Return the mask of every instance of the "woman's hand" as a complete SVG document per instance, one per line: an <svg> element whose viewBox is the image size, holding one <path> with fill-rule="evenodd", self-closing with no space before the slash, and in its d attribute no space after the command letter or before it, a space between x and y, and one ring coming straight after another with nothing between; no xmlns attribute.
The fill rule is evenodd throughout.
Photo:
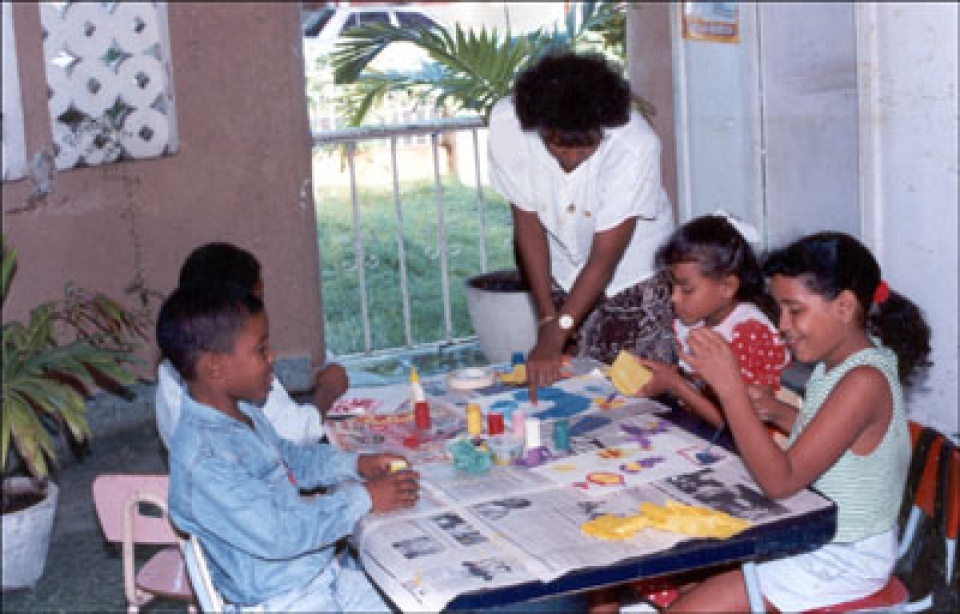
<svg viewBox="0 0 960 614"><path fill-rule="evenodd" d="M552 321L542 327L536 344L529 353L526 360L526 370L528 390L531 403L537 403L537 388L549 386L559 379L563 360L562 343L551 337L550 332L542 329L557 325Z"/></svg>

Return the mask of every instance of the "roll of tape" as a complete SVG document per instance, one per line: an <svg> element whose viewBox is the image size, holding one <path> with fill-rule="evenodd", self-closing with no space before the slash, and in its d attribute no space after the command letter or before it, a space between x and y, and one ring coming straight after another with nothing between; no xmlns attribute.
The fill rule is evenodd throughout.
<svg viewBox="0 0 960 614"><path fill-rule="evenodd" d="M492 368L484 367L474 367L459 370L452 373L448 376L447 381L449 387L458 390L473 390L488 387L493 385L495 381L495 374Z"/></svg>

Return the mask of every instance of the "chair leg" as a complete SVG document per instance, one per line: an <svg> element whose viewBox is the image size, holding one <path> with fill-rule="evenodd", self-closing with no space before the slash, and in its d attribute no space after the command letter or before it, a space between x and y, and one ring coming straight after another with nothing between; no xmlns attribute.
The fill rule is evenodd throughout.
<svg viewBox="0 0 960 614"><path fill-rule="evenodd" d="M913 602L909 602L903 605L902 611L908 613L929 611L933 604L932 594L928 594L927 596L920 600Z"/></svg>
<svg viewBox="0 0 960 614"><path fill-rule="evenodd" d="M946 579L948 583L953 576L954 571L953 567L956 556L957 546L957 539L946 538L946 551L947 555L946 564Z"/></svg>
<svg viewBox="0 0 960 614"><path fill-rule="evenodd" d="M757 574L756 563L752 561L748 561L742 564L742 571L748 598L750 605L750 611L755 614L766 612L760 588L758 575Z"/></svg>
<svg viewBox="0 0 960 614"><path fill-rule="evenodd" d="M901 538L898 554L898 559L902 558L913 541L918 527L923 514L922 510L919 506L914 505L911 510Z"/></svg>

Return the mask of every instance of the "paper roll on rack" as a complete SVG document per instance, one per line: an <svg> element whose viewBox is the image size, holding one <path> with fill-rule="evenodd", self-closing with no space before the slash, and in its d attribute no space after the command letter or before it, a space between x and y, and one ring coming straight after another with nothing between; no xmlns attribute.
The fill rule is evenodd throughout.
<svg viewBox="0 0 960 614"><path fill-rule="evenodd" d="M448 386L453 389L460 390L473 390L488 387L493 385L495 381L495 374L492 368L484 367L472 367L458 370L450 374L447 379Z"/></svg>

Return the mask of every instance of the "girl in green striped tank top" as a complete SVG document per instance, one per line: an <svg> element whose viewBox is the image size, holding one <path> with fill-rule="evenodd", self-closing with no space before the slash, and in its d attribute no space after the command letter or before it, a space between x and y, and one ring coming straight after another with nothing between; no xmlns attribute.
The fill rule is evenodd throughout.
<svg viewBox="0 0 960 614"><path fill-rule="evenodd" d="M780 308L779 328L796 361L816 363L799 410L744 385L734 353L722 336L705 326L690 333L687 350L679 355L713 387L746 467L768 498L786 498L812 485L837 503L837 533L832 541L818 550L757 565L765 603L784 612L802 611L862 598L882 588L894 566L897 549L897 516L911 451L901 385L908 385L916 371L928 365L930 331L916 305L887 287L874 256L856 239L843 233L825 232L803 238L769 256L762 268ZM687 590L670 606L671 611L747 611L749 606L741 571L722 572ZM786 448L779 447L767 434L764 422L773 423L791 434Z"/></svg>

